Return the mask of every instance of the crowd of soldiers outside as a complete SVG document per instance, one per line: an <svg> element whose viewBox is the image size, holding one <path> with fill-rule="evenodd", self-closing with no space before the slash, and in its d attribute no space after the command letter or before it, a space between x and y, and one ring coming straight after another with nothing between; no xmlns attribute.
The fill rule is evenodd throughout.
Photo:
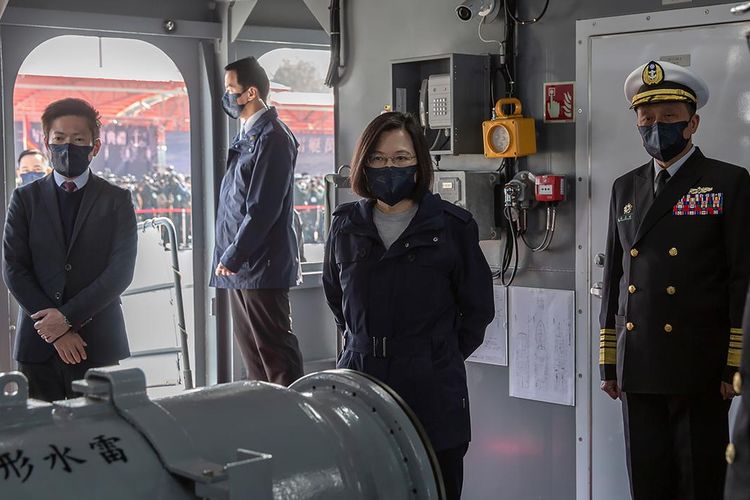
<svg viewBox="0 0 750 500"><path fill-rule="evenodd" d="M95 173L114 185L130 190L139 222L156 217L169 217L175 225L179 247L184 250L192 247L192 223L191 176L177 172L173 166L153 166L150 171L139 178L132 174L118 175L107 169ZM320 244L324 243L325 205L325 191L324 176L298 172L295 176L294 193L294 207L299 216L301 243L310 244ZM52 170L45 155L40 150L30 149L19 154L16 181L17 186L28 184L51 173Z"/></svg>
<svg viewBox="0 0 750 500"><path fill-rule="evenodd" d="M325 236L324 234L325 214L325 188L324 175L316 176L305 173L295 174L294 193L294 206L300 217L302 229L302 239L305 244L323 244Z"/></svg>
<svg viewBox="0 0 750 500"><path fill-rule="evenodd" d="M94 173L100 177L115 185L130 190L138 222L155 217L169 217L176 227L178 245L182 249L192 248L191 177L175 171L173 166L155 166L139 179L134 175L116 175L108 169ZM24 151L19 155L16 182L17 186L29 184L53 172L46 157L40 150L30 149Z"/></svg>

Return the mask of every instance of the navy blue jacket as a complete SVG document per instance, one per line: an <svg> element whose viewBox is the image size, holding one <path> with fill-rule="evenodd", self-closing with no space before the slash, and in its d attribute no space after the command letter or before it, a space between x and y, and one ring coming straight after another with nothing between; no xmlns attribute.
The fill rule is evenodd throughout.
<svg viewBox="0 0 750 500"><path fill-rule="evenodd" d="M494 309L491 272L478 245L478 228L470 213L427 192L421 200L417 213L402 235L386 250L372 221L373 202L366 200L342 205L334 213L330 234L326 245L323 282L327 300L338 326L345 335L345 347L338 360L338 367L359 370L375 376L389 385L405 400L421 421L436 451L462 445L470 441L470 420L464 360L483 342L485 328L494 318Z"/></svg>
<svg viewBox="0 0 750 500"><path fill-rule="evenodd" d="M216 224L215 247L210 286L233 289L287 289L302 282L297 241L293 226L293 180L298 144L292 132L279 119L276 109L272 107L263 114L246 134L233 142L229 149L226 172L222 182ZM213 273L219 262L237 275L219 278Z"/></svg>
<svg viewBox="0 0 750 500"><path fill-rule="evenodd" d="M137 249L136 220L130 193L91 173L85 188L69 244L65 243L54 177L50 175L14 191L8 208L3 241L3 276L7 286L20 305L14 356L20 362L35 363L44 362L57 353L52 344L46 343L37 333L30 315L47 308L58 308L88 344L86 348L88 360L97 364L109 364L130 356L120 299L120 295L132 282Z"/></svg>

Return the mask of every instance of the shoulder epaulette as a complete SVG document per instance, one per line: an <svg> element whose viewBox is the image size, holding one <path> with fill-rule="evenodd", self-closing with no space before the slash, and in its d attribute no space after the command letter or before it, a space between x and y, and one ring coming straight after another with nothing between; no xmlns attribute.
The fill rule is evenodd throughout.
<svg viewBox="0 0 750 500"><path fill-rule="evenodd" d="M349 213L355 206L358 202L349 202L341 204L333 211L333 215L341 215Z"/></svg>
<svg viewBox="0 0 750 500"><path fill-rule="evenodd" d="M463 223L467 223L473 218L472 214L468 211L454 204L441 199L443 210L448 213L462 221Z"/></svg>

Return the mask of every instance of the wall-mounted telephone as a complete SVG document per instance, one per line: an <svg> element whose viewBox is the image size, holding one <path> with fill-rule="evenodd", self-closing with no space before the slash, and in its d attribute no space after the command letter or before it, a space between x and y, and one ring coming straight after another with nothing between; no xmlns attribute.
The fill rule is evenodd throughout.
<svg viewBox="0 0 750 500"><path fill-rule="evenodd" d="M419 93L419 115L422 128L435 130L444 129L450 129L452 126L452 115L451 78L449 74L436 74L422 80Z"/></svg>
<svg viewBox="0 0 750 500"><path fill-rule="evenodd" d="M472 132L487 116L492 103L489 102L490 58L486 55L457 54L453 53L391 61L391 102L395 111L412 114L419 120L434 156L471 154L483 153L482 136Z"/></svg>

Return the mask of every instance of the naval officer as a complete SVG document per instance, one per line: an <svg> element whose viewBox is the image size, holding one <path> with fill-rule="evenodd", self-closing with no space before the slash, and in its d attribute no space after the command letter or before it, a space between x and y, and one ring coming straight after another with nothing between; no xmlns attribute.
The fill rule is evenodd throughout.
<svg viewBox="0 0 750 500"><path fill-rule="evenodd" d="M724 457L728 441L728 408L734 392L731 382L739 365L742 348L742 318L750 271L750 176L746 169L706 157L691 141L701 122L696 110L705 105L710 94L705 82L691 70L663 61L651 61L633 70L623 86L628 101L635 112L638 131L652 160L617 179L612 189L600 326L600 357L601 387L611 398L621 398L631 492L634 499L722 499L726 464Z"/></svg>

